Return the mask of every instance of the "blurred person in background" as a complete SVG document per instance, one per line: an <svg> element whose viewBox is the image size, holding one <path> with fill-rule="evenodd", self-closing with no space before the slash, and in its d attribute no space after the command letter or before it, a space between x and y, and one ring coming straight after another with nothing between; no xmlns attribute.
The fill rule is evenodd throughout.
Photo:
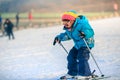
<svg viewBox="0 0 120 80"><path fill-rule="evenodd" d="M0 13L0 29L2 33L2 17Z"/></svg>
<svg viewBox="0 0 120 80"><path fill-rule="evenodd" d="M14 26L12 22L11 23L10 19L7 18L4 23L3 26L4 24L5 32L7 32L8 39L10 40L12 36L12 39L15 39L13 32L13 28Z"/></svg>
<svg viewBox="0 0 120 80"><path fill-rule="evenodd" d="M16 28L19 29L19 13L17 13L16 16Z"/></svg>
<svg viewBox="0 0 120 80"><path fill-rule="evenodd" d="M32 27L32 20L33 18L31 10L28 14L29 24L30 27Z"/></svg>

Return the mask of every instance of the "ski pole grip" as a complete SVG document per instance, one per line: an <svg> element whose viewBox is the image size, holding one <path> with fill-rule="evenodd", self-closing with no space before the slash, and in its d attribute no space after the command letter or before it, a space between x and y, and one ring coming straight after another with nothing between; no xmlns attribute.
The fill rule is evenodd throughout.
<svg viewBox="0 0 120 80"><path fill-rule="evenodd" d="M85 38L85 36L84 32L79 31L80 33L81 38Z"/></svg>

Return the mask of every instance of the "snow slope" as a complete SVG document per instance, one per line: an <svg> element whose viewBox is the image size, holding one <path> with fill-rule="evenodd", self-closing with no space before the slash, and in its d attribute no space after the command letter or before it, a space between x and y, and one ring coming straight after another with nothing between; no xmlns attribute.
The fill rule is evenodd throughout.
<svg viewBox="0 0 120 80"><path fill-rule="evenodd" d="M67 70L66 67L67 62L66 59L67 55L60 45L56 44L54 47L52 44L55 36L61 32L63 32L62 27L63 26L53 26L55 27L44 28L34 29L30 29L18 31L15 32L15 36L17 38L14 40L8 40L8 37L0 37L0 80L55 80L60 76L66 74ZM107 80L120 80L120 75L119 77L120 71L120 46L119 40L120 42L120 33L119 29L120 23L120 19L119 17L115 17L117 18L113 18L100 20L91 21L90 23L93 27L95 31L95 46L92 50L92 52L100 67L102 71L105 75L108 75L112 78ZM89 61L92 70L96 69L96 74L100 75L98 70L92 58L91 57ZM63 42L63 44L69 52L73 45L72 41L65 41L67 42Z"/></svg>

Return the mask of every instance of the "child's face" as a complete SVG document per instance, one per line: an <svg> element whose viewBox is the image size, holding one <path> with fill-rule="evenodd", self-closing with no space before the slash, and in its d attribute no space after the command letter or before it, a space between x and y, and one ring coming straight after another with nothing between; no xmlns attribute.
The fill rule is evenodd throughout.
<svg viewBox="0 0 120 80"><path fill-rule="evenodd" d="M64 26L66 27L64 28L71 29L74 22L73 20L68 20L64 21L65 20L62 21Z"/></svg>

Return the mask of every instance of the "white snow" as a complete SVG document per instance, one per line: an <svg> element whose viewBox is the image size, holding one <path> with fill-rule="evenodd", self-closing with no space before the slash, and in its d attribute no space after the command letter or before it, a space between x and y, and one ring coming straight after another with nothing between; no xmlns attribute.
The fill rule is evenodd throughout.
<svg viewBox="0 0 120 80"><path fill-rule="evenodd" d="M67 55L65 51L63 50L61 46L57 44L54 47L52 44L55 36L61 32L63 32L62 27L63 26L53 26L55 27L40 28L23 30L15 32L15 40L8 40L8 37L0 37L0 80L55 80L61 76L67 73L67 63L66 59ZM93 54L98 64L104 75L112 76L110 77L112 78L107 80L120 80L120 75L119 77L120 71L120 42L119 44L120 38L120 19L119 17L115 17L115 18L106 19L91 21L90 23L93 27L95 31L95 46L92 50L92 54ZM92 70L96 69L96 74L100 75L100 74L92 58L91 57L89 61ZM65 47L68 51L72 48L73 44L72 41L65 41L67 42L62 42Z"/></svg>

